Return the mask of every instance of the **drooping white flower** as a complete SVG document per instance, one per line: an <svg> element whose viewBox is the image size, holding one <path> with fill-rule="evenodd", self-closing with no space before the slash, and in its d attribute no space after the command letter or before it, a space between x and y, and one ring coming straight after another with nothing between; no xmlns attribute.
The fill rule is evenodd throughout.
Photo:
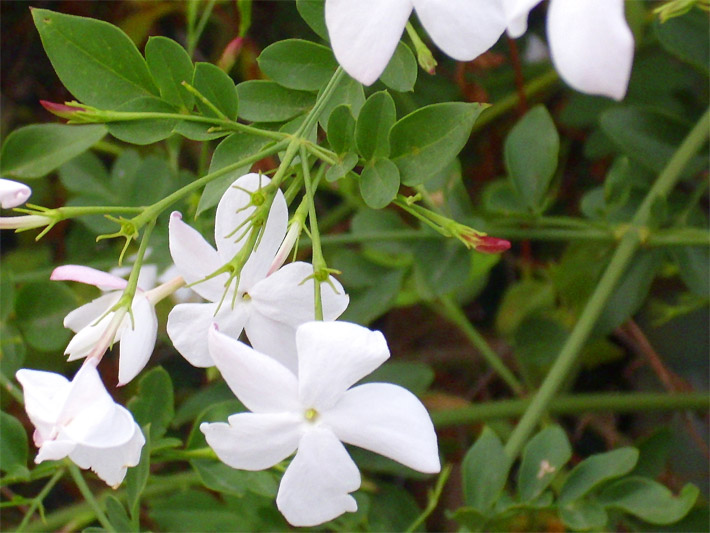
<svg viewBox="0 0 710 533"><path fill-rule="evenodd" d="M71 382L57 373L25 369L20 369L15 376L23 387L26 412L35 428L34 441L39 450L34 463L68 457L81 468L90 469L109 485L115 488L120 484L125 476L127 468L138 464L142 448L145 443L144 436L128 410L114 402L104 386L94 364L95 360L90 360L82 366Z"/></svg>
<svg viewBox="0 0 710 533"><path fill-rule="evenodd" d="M339 63L348 74L365 85L370 85L376 81L384 70L393 54L413 9L424 27L436 45L452 58L462 61L472 60L495 44L505 29L506 25L500 0L325 0L325 17L332 48Z"/></svg>
<svg viewBox="0 0 710 533"><path fill-rule="evenodd" d="M1 207L6 209L15 207L25 203L32 193L31 188L24 184L12 180L0 178L0 203Z"/></svg>
<svg viewBox="0 0 710 533"><path fill-rule="evenodd" d="M624 16L624 0L550 0L547 16L547 34L553 63L563 80L575 89L588 94L602 95L621 100L626 92L630 76L634 51L634 38ZM509 35L515 39L526 32L528 13L542 0L502 0L507 21Z"/></svg>
<svg viewBox="0 0 710 533"><path fill-rule="evenodd" d="M138 287L131 306L131 312L118 317L115 312L108 312L120 299L127 285L127 281L119 277L89 267L78 265L66 265L55 268L49 279L71 281L93 285L108 292L69 313L64 320L64 326L76 332L64 351L70 361L85 357L95 350L100 357L110 344L120 341L119 377L119 385L123 385L131 381L147 364L156 342L158 323L154 307L156 300L151 298L151 294ZM114 332L108 338L104 338L109 328L114 328ZM155 280L155 274L147 271L147 276ZM120 320L119 324L112 324L116 320Z"/></svg>
<svg viewBox="0 0 710 533"><path fill-rule="evenodd" d="M440 469L436 434L426 408L412 393L399 386L386 383L369 383L351 387L381 365L390 355L383 334L354 324L338 322L309 322L298 327L296 334L298 357L298 375L271 358L221 333L214 326L209 332L209 346L214 362L232 391L251 412L234 414L228 418L228 423L203 423L200 427L208 443L223 462L236 469L259 470L269 468L297 452L281 481L276 501L279 509L288 521L294 526L313 526L357 509L356 500L349 494L360 487L360 473L342 443L352 444L383 455L421 472L436 474Z"/></svg>
<svg viewBox="0 0 710 533"><path fill-rule="evenodd" d="M235 338L244 330L253 346L277 359L293 370L296 366L294 332L298 325L314 318L313 266L304 262L292 262L269 274L270 270L287 230L288 210L283 194L277 191L257 247L243 266L237 282L225 288L229 275L225 273L210 279L204 279L231 260L241 249L247 239L244 224L256 209L251 203L251 194L269 183L269 178L252 173L238 178L222 197L217 207L215 229L216 250L195 230L183 222L180 213L173 212L169 225L171 254L179 272L192 289L209 302L177 304L169 314L167 331L177 350L194 366L207 367L214 365L207 347L207 333L212 323L218 323L221 331ZM332 276L322 289L324 320L334 320L346 309L349 300L341 285Z"/></svg>

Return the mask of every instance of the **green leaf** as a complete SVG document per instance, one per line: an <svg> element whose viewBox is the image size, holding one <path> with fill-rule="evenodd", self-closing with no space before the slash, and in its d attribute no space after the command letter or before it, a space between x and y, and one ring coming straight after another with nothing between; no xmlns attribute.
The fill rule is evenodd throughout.
<svg viewBox="0 0 710 533"><path fill-rule="evenodd" d="M473 125L480 113L486 106L479 104L472 104L457 102L447 102L423 107L404 117L395 123L390 132L390 156L399 168L403 185L416 185L424 183L429 177L442 169L454 159L467 142Z"/></svg>
<svg viewBox="0 0 710 533"><path fill-rule="evenodd" d="M241 107L239 115L242 119L254 122L282 122L290 119L308 110L314 104L315 99L312 93L287 89L274 82L265 80L249 80L236 85Z"/></svg>
<svg viewBox="0 0 710 533"><path fill-rule="evenodd" d="M27 435L23 426L17 419L1 410L0 413L0 468L7 476L14 476L23 477L29 474L27 467L28 451L28 442Z"/></svg>
<svg viewBox="0 0 710 533"><path fill-rule="evenodd" d="M110 186L110 177L104 165L98 156L91 152L85 152L62 165L58 172L61 183L69 192L91 196L108 200L113 196Z"/></svg>
<svg viewBox="0 0 710 533"><path fill-rule="evenodd" d="M380 81L391 89L401 92L408 92L413 90L416 82L418 70L416 58L408 46L400 41L389 63L380 77Z"/></svg>
<svg viewBox="0 0 710 533"><path fill-rule="evenodd" d="M396 119L396 111L393 99L385 90L373 94L368 98L360 111L355 128L355 138L358 151L365 160L388 157L390 149L389 144L389 133Z"/></svg>
<svg viewBox="0 0 710 533"><path fill-rule="evenodd" d="M9 316L14 310L14 305L15 289L12 271L7 268L3 268L0 272L0 321L6 321Z"/></svg>
<svg viewBox="0 0 710 533"><path fill-rule="evenodd" d="M504 489L511 463L506 455L500 440L493 430L485 426L476 442L469 450L462 461L464 498L466 505L474 508L484 514L488 514Z"/></svg>
<svg viewBox="0 0 710 533"><path fill-rule="evenodd" d="M701 297L708 298L710 295L710 276L707 275L710 270L710 249L706 246L699 246L697 247L674 247L671 252L679 269L680 277L691 291Z"/></svg>
<svg viewBox="0 0 710 533"><path fill-rule="evenodd" d="M399 486L378 482L378 490L377 497L372 498L367 522L369 531L376 532L408 531L408 526L414 522L421 513L416 501L407 488ZM415 531L425 531L422 527Z"/></svg>
<svg viewBox="0 0 710 533"><path fill-rule="evenodd" d="M210 460L191 460L191 464L195 469L204 485L209 489L219 492L239 496L243 496L248 490L268 497L275 497L278 490L278 482L273 473L269 471L255 471L237 470L223 463Z"/></svg>
<svg viewBox="0 0 710 533"><path fill-rule="evenodd" d="M555 290L551 283L532 279L520 281L509 286L504 295L496 319L496 328L503 336L512 336L526 317L553 307L555 302Z"/></svg>
<svg viewBox="0 0 710 533"><path fill-rule="evenodd" d="M482 198L482 203L486 211L491 213L503 215L512 215L526 213L526 207L519 197L517 191L509 179L499 179L489 183L484 190Z"/></svg>
<svg viewBox="0 0 710 533"><path fill-rule="evenodd" d="M179 120L169 118L167 119L147 119L111 122L107 123L109 133L116 138L125 142L140 145L152 144L165 139L170 136ZM134 112L176 113L176 109L161 99L154 97L140 97L119 106L115 111Z"/></svg>
<svg viewBox="0 0 710 533"><path fill-rule="evenodd" d="M515 358L526 381L531 388L539 386L546 376L550 368L556 359L557 354L564 344L568 336L568 332L561 320L556 320L543 316L532 314L523 317L514 333ZM524 308L524 303L516 302L519 307Z"/></svg>
<svg viewBox="0 0 710 533"><path fill-rule="evenodd" d="M23 340L22 336L16 327L12 324L0 323L0 371L9 379L13 379L15 372L20 369L23 365L26 352L26 345Z"/></svg>
<svg viewBox="0 0 710 533"><path fill-rule="evenodd" d="M358 383L366 383L381 382L392 383L403 387L417 395L421 395L425 393L433 382L435 376L431 367L425 363L414 362L388 361L370 374Z"/></svg>
<svg viewBox="0 0 710 533"><path fill-rule="evenodd" d="M642 476L654 479L658 477L666 469L674 438L674 433L669 427L661 427L650 435L640 440L637 444L640 454L639 459L631 474L637 476Z"/></svg>
<svg viewBox="0 0 710 533"><path fill-rule="evenodd" d="M349 105L353 116L357 118L362 107L365 101L364 90L361 84L349 76L345 74L334 88L331 98L326 102L319 118L319 123L326 130L330 115L334 109L340 105ZM323 89L318 94L319 98Z"/></svg>
<svg viewBox="0 0 710 533"><path fill-rule="evenodd" d="M674 17L662 23L659 18L654 17L654 29L660 43L667 51L682 60L707 73L710 63L710 48L706 45L709 40L709 28L707 15L699 9L692 9L681 17Z"/></svg>
<svg viewBox="0 0 710 533"><path fill-rule="evenodd" d="M355 119L352 114L350 106L344 104L336 107L332 111L327 124L327 138L332 150L338 154L343 154L349 151L354 147L355 131Z"/></svg>
<svg viewBox="0 0 710 533"><path fill-rule="evenodd" d="M559 473L561 469L570 459L572 451L566 435L563 429L556 425L552 425L539 432L528 442L523 451L522 459L518 475L518 493L521 501L529 501L537 498Z"/></svg>
<svg viewBox="0 0 710 533"><path fill-rule="evenodd" d="M36 178L44 176L76 156L87 150L93 145L104 137L108 129L103 125L87 125L39 124L26 126L18 129L9 134L6 138L0 154L0 174L13 178Z"/></svg>
<svg viewBox="0 0 710 533"><path fill-rule="evenodd" d="M349 152L345 154L339 159L337 163L328 169L325 176L328 182L333 182L341 178L350 172L358 163L359 159L356 153Z"/></svg>
<svg viewBox="0 0 710 533"><path fill-rule="evenodd" d="M200 92L209 102L230 120L236 120L238 112L238 104L239 100L234 83L230 77L216 65L201 62L196 64L192 84L196 90ZM198 109L206 116L214 117L219 116L212 109L198 98L196 101Z"/></svg>
<svg viewBox="0 0 710 533"><path fill-rule="evenodd" d="M635 448L627 447L591 456L575 466L566 479L560 491L559 500L560 504L581 498L604 482L624 475L631 471L638 461L639 453Z"/></svg>
<svg viewBox="0 0 710 533"><path fill-rule="evenodd" d="M155 441L162 437L169 426L174 414L173 401L173 385L169 374L161 367L155 367L141 377L138 386L138 393L129 402L127 406L134 415L135 419L141 427L150 424L150 441Z"/></svg>
<svg viewBox="0 0 710 533"><path fill-rule="evenodd" d="M318 36L327 41L328 39L328 31L325 23L324 8L325 3L324 0L297 0L296 3L297 10L303 19L308 25Z"/></svg>
<svg viewBox="0 0 710 533"><path fill-rule="evenodd" d="M264 137L239 133L235 133L224 139L215 149L209 169L210 173L216 172L249 156L254 154L264 147L270 141ZM196 215L198 216L206 210L216 205L229 187L236 179L249 172L252 164L247 164L223 175L209 183L205 188L198 204Z"/></svg>
<svg viewBox="0 0 710 533"><path fill-rule="evenodd" d="M105 501L107 517L112 526L118 531L127 532L138 531L133 526L121 502L112 495L109 494Z"/></svg>
<svg viewBox="0 0 710 533"><path fill-rule="evenodd" d="M698 488L691 484L685 485L677 497L674 497L670 490L664 486L650 479L641 477L629 477L615 482L602 491L599 499L607 508L618 509L635 516L647 522L660 525L670 524L679 520L685 516L693 506L699 494Z"/></svg>
<svg viewBox="0 0 710 533"><path fill-rule="evenodd" d="M27 283L18 292L16 298L16 310L18 325L26 341L35 349L46 352L63 350L71 335L70 330L64 328L63 319L76 305L76 300L72 291L63 284L49 282Z"/></svg>
<svg viewBox="0 0 710 533"><path fill-rule="evenodd" d="M378 159L364 167L360 179L360 191L364 201L370 207L374 209L379 209L388 205L396 197L400 184L400 175L397 167L390 159Z"/></svg>
<svg viewBox="0 0 710 533"><path fill-rule="evenodd" d="M154 81L159 89L161 97L168 103L185 111L191 111L194 106L194 96L183 86L182 82L192 83L194 75L194 67L189 55L183 47L171 39L161 36L154 36L149 38L145 48L145 56L147 65Z"/></svg>
<svg viewBox="0 0 710 533"><path fill-rule="evenodd" d="M89 105L105 109L113 109L128 101L141 96L158 96L158 91L153 83L144 59L128 36L117 27L103 21L58 13L42 9L32 9L32 15L46 52L58 76L66 88L80 101Z"/></svg>
<svg viewBox="0 0 710 533"><path fill-rule="evenodd" d="M566 526L575 531L603 531L608 520L607 514L603 506L594 501L573 501L564 505L560 505L559 510L560 517Z"/></svg>
<svg viewBox="0 0 710 533"><path fill-rule="evenodd" d="M504 149L505 164L510 178L521 200L532 212L541 212L552 179L558 164L559 142L559 136L551 117L544 106L538 105L528 112L515 126L506 138Z"/></svg>
<svg viewBox="0 0 710 533"><path fill-rule="evenodd" d="M471 252L457 241L452 239L447 240L438 239L418 243L414 249L415 260L414 265L417 288L421 297L426 300L432 300L440 296L463 290L468 283L472 265L471 260Z"/></svg>
<svg viewBox="0 0 710 533"><path fill-rule="evenodd" d="M263 50L258 59L258 63L262 71L273 80L286 88L305 91L318 91L332 76L338 65L331 50L327 47L308 41L297 39L287 39L274 43Z"/></svg>

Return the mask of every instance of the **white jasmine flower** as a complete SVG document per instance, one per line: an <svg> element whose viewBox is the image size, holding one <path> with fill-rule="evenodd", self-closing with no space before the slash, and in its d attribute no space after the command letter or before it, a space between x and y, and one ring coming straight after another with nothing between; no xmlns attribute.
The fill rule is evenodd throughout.
<svg viewBox="0 0 710 533"><path fill-rule="evenodd" d="M426 408L412 393L399 386L386 383L369 383L352 387L357 382L381 365L389 356L389 350L382 334L354 324L343 322L311 322L300 325L296 331L298 375L277 361L217 331L216 327L210 329L208 341L212 358L232 391L251 412L234 414L228 418L228 423L203 423L200 427L208 443L223 462L236 469L261 470L271 467L297 452L281 481L276 502L283 515L293 526L313 526L357 509L356 501L349 493L358 489L361 481L358 469L342 443L352 444L383 455L421 472L435 473L440 471L436 434Z"/></svg>
<svg viewBox="0 0 710 533"><path fill-rule="evenodd" d="M12 180L0 178L0 204L2 208L13 208L25 203L32 193L31 188L24 184Z"/></svg>
<svg viewBox="0 0 710 533"><path fill-rule="evenodd" d="M131 381L147 364L156 342L158 323L154 307L155 303L162 297L162 287L150 292L137 288L131 307L131 312L118 316L110 310L120 299L127 285L127 281L119 277L89 267L78 265L64 265L56 268L50 277L51 280L75 281L96 286L108 292L71 312L64 318L64 326L77 332L64 351L70 361L85 357L90 354L101 357L110 344L120 341L119 377L119 385L123 385ZM145 276L155 279L155 273L148 269ZM109 339L105 334L109 332Z"/></svg>
<svg viewBox="0 0 710 533"><path fill-rule="evenodd" d="M499 0L325 0L325 17L332 48L339 63L348 74L365 85L370 85L379 78L393 54L413 9L435 44L452 58L462 61L472 60L495 44L507 25Z"/></svg>
<svg viewBox="0 0 710 533"><path fill-rule="evenodd" d="M217 207L215 229L216 250L195 230L183 222L179 212L173 212L169 225L171 254L178 270L189 286L209 303L181 303L174 307L168 318L167 331L177 350L194 366L207 367L214 365L207 347L207 333L212 323L218 323L222 332L236 338L244 331L255 348L276 358L292 370L296 367L294 332L298 325L315 318L313 266L304 262L294 262L268 274L287 231L288 211L283 194L277 191L257 247L246 262L238 278L238 283L226 288L228 273L204 280L236 256L245 243L248 220L256 208L251 203L251 194L269 183L269 178L252 173L238 178L222 197ZM335 320L345 309L349 301L341 285L331 276L328 283L323 285L322 296L324 320Z"/></svg>
<svg viewBox="0 0 710 533"><path fill-rule="evenodd" d="M624 0L550 0L547 16L547 32L552 60L562 79L575 89L588 94L603 95L619 100L623 99L629 82L634 52L634 38L624 16ZM541 0L503 0L509 35L514 38L521 36L527 30L527 18L530 11Z"/></svg>
<svg viewBox="0 0 710 533"><path fill-rule="evenodd" d="M47 460L59 460L67 456L82 469L90 469L109 485L115 488L124 480L127 468L138 464L142 448L145 442L144 436L128 410L114 402L106 390L94 365L95 359L83 365L71 381L56 373L24 369L17 371L16 377L23 387L26 412L35 428L34 441L39 450L35 460L35 464Z"/></svg>

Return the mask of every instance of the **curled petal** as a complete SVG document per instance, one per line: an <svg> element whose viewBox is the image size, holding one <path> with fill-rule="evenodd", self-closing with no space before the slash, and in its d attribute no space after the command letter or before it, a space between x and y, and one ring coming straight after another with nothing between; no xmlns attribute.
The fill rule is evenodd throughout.
<svg viewBox="0 0 710 533"><path fill-rule="evenodd" d="M436 473L440 471L440 466L436 433L426 408L412 393L401 387L386 383L370 383L354 387L346 392L335 406L322 414L323 419L343 442L355 445L385 456L416 470L426 473Z"/></svg>
<svg viewBox="0 0 710 533"><path fill-rule="evenodd" d="M349 387L376 369L389 358L389 350L385 339L381 332L373 331L361 326L346 322L325 322L315 321L300 325L295 334L299 360L299 396L303 405L324 411L334 405Z"/></svg>
<svg viewBox="0 0 710 533"><path fill-rule="evenodd" d="M92 323L78 331L68 344L65 350L65 354L69 356L67 361L73 361L87 356L97 344L109 326L115 315L113 312L105 315L97 322ZM117 341L120 334L120 326L114 337L113 342Z"/></svg>
<svg viewBox="0 0 710 533"><path fill-rule="evenodd" d="M60 460L66 457L75 449L77 445L75 441L62 438L44 441L40 447L34 461L36 465L46 460Z"/></svg>
<svg viewBox="0 0 710 533"><path fill-rule="evenodd" d="M40 433L42 439L48 438L50 432L65 402L70 389L70 382L63 376L56 373L27 369L19 369L16 374L16 378L23 388L25 409L32 423Z"/></svg>
<svg viewBox="0 0 710 533"><path fill-rule="evenodd" d="M326 0L325 9L326 24L334 54L340 64L349 75L365 85L370 85L376 81L385 69L391 58L399 41L412 10L412 0Z"/></svg>
<svg viewBox="0 0 710 533"><path fill-rule="evenodd" d="M118 380L120 385L124 385L132 380L146 365L153 351L157 336L158 321L154 308L143 294L137 294L134 298L132 306L132 317L127 316L120 335L120 355Z"/></svg>
<svg viewBox="0 0 710 533"><path fill-rule="evenodd" d="M253 348L259 352L268 355L283 365L296 376L298 372L298 360L295 339L295 327L271 319L254 308L251 313L244 329L250 343Z"/></svg>
<svg viewBox="0 0 710 533"><path fill-rule="evenodd" d="M1 207L6 209L16 207L25 203L32 193L31 188L24 184L11 180L0 178L0 203Z"/></svg>
<svg viewBox="0 0 710 533"><path fill-rule="evenodd" d="M64 265L54 269L50 277L50 280L74 281L87 284L93 285L104 290L123 290L127 285L127 281L117 276L89 267L81 265Z"/></svg>
<svg viewBox="0 0 710 533"><path fill-rule="evenodd" d="M269 468L289 457L296 450L301 434L302 418L294 413L239 413L229 417L229 423L202 423L199 428L204 434L208 444L222 461L233 468L255 471Z"/></svg>
<svg viewBox="0 0 710 533"><path fill-rule="evenodd" d="M502 4L506 19L507 25L507 32L511 38L517 38L523 35L527 30L527 23L529 12L542 0L503 0Z"/></svg>
<svg viewBox="0 0 710 533"><path fill-rule="evenodd" d="M630 76L633 59L634 41L633 35L625 20L623 0L577 0L573 2L553 0L548 10L547 29L552 60L561 77L572 87L584 93L607 96L620 101L626 92Z"/></svg>
<svg viewBox="0 0 710 533"><path fill-rule="evenodd" d="M314 526L331 520L346 512L355 512L358 504L349 493L358 489L361 483L359 471L342 444L329 429L315 427L306 432L301 439L297 453L283 477L279 489L276 500L278 508L291 525L303 527Z"/></svg>
<svg viewBox="0 0 710 533"><path fill-rule="evenodd" d="M499 0L414 0L415 10L425 29L437 46L449 56L460 61L469 61L479 56L495 44L506 27L506 21Z"/></svg>
<svg viewBox="0 0 710 533"><path fill-rule="evenodd" d="M218 304L194 303L177 304L168 315L167 332L175 347L182 356L192 365L198 367L211 367L215 364L209 352L207 339L208 331L216 322L223 333L235 338L240 336L247 318L246 307L237 305L233 310L226 304L217 312Z"/></svg>
<svg viewBox="0 0 710 533"><path fill-rule="evenodd" d="M117 303L121 295L117 290L103 295L80 307L70 312L65 318L63 322L64 326L76 332L98 321L113 305Z"/></svg>
<svg viewBox="0 0 710 533"><path fill-rule="evenodd" d="M208 339L209 351L215 364L230 388L241 402L250 410L257 413L270 413L287 411L298 412L300 408L297 395L298 386L296 376L277 361L222 333L213 327L209 329Z"/></svg>

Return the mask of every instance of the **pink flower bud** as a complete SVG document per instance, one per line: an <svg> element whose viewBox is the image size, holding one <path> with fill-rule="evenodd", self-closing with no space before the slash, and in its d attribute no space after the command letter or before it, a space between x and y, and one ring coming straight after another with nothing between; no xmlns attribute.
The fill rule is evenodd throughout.
<svg viewBox="0 0 710 533"><path fill-rule="evenodd" d="M242 48L244 39L242 37L238 37L229 42L229 43L224 50L217 64L219 68L226 72L229 72L233 66Z"/></svg>
<svg viewBox="0 0 710 533"><path fill-rule="evenodd" d="M504 239L487 236L481 236L478 243L474 247L478 252L487 253L500 253L510 249L511 243Z"/></svg>
<svg viewBox="0 0 710 533"><path fill-rule="evenodd" d="M86 111L84 108L77 105L72 106L68 105L51 102L44 100L40 100L40 104L48 111L56 116L70 120L76 118L76 113Z"/></svg>

